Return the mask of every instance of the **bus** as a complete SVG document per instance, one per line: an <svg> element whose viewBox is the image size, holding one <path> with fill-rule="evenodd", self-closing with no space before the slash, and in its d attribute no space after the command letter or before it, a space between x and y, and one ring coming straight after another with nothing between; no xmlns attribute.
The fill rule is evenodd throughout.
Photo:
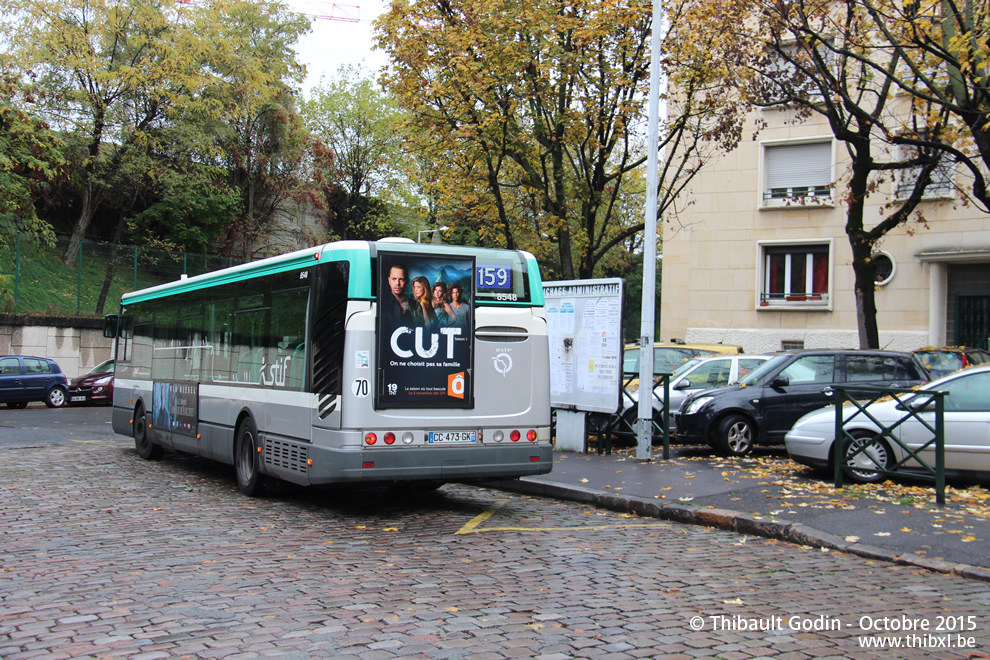
<svg viewBox="0 0 990 660"><path fill-rule="evenodd" d="M123 294L119 314L107 316L105 334L115 339L115 383L112 419L114 432L133 437L138 456L157 461L168 448L233 465L240 491L249 497L263 494L266 480L274 478L301 485L377 482L432 490L445 482L544 474L552 469L549 390L549 353L542 283L535 257L527 252L386 241L339 241Z"/></svg>

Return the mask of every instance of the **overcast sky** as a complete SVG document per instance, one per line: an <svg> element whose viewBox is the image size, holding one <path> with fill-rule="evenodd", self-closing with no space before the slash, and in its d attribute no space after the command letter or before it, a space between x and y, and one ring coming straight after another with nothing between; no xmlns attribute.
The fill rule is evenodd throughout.
<svg viewBox="0 0 990 660"><path fill-rule="evenodd" d="M363 65L366 70L373 73L388 61L381 51L373 50L372 27L371 22L386 9L387 0L353 0L360 4L335 3L324 0L284 0L292 9L310 16L329 17L313 20L312 31L301 39L297 47L301 62L307 66L308 76L303 88L307 97L311 88L319 82L321 75L332 79L340 65L344 64ZM357 18L356 23L328 18Z"/></svg>

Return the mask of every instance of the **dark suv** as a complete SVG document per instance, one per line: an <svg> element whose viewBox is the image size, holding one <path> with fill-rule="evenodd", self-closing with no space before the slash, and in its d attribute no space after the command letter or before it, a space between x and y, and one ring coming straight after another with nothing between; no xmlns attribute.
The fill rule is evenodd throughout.
<svg viewBox="0 0 990 660"><path fill-rule="evenodd" d="M6 403L8 408L24 408L32 401L42 401L49 407L63 407L67 400L66 394L68 386L67 378L54 360L30 356L0 356L0 402Z"/></svg>
<svg viewBox="0 0 990 660"><path fill-rule="evenodd" d="M903 388L917 386L930 380L919 360L909 353L849 349L843 350L808 350L782 353L772 358L740 380L739 385L696 393L684 401L676 417L677 441L688 444L709 444L722 454L740 456L749 454L754 444L783 444L786 433L802 415L832 403L835 385L850 388L857 386ZM855 389L849 389L851 396L857 396Z"/></svg>

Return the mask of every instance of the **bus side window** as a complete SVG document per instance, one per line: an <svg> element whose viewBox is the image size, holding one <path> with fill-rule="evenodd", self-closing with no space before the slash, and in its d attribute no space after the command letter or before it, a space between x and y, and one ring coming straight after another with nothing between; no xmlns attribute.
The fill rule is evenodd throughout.
<svg viewBox="0 0 990 660"><path fill-rule="evenodd" d="M273 371L270 375L275 387L296 390L301 390L305 383L306 351L305 338L309 287L272 292L272 323L271 334L275 340L274 345L268 347L267 365L273 365Z"/></svg>
<svg viewBox="0 0 990 660"><path fill-rule="evenodd" d="M261 371L264 349L262 336L264 325L264 316L267 310L253 310L246 312L239 312L234 315L233 352L235 357L232 361L236 366L234 377L235 382L255 384L261 384Z"/></svg>
<svg viewBox="0 0 990 660"><path fill-rule="evenodd" d="M155 317L155 324L154 339L151 364L151 376L153 380L172 380L176 379L175 366L177 323L177 315L175 309L157 309Z"/></svg>
<svg viewBox="0 0 990 660"><path fill-rule="evenodd" d="M209 369L212 382L230 382L234 375L231 371L232 316L234 307L233 298L216 302L209 306L207 313L210 319L209 324L210 328L208 342L210 354L203 357L210 362L204 369Z"/></svg>

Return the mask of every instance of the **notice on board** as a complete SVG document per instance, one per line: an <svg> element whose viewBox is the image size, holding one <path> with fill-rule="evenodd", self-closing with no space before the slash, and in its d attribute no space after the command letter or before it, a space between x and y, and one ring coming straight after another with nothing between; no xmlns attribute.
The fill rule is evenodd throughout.
<svg viewBox="0 0 990 660"><path fill-rule="evenodd" d="M620 402L622 347L623 334L622 319L624 281L619 278L580 280L544 283L545 307L549 333L551 403L553 407L592 412L616 412Z"/></svg>

